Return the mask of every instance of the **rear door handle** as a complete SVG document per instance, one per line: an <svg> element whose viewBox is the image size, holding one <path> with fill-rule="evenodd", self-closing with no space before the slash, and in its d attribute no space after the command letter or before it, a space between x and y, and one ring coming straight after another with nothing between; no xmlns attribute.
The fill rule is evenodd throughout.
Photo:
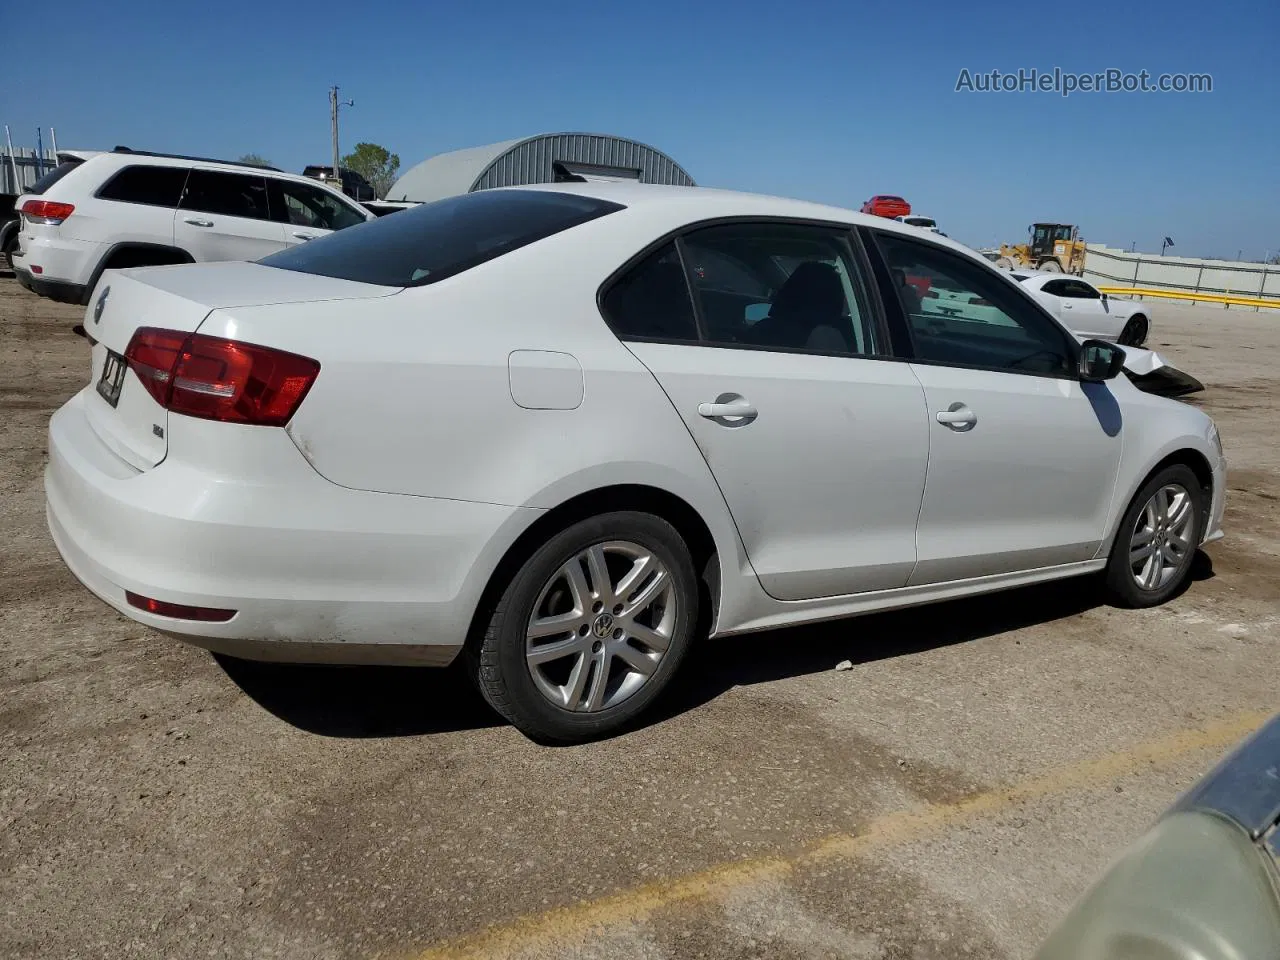
<svg viewBox="0 0 1280 960"><path fill-rule="evenodd" d="M215 226L212 221L192 218L185 218L184 222L190 225L207 228Z"/></svg>
<svg viewBox="0 0 1280 960"><path fill-rule="evenodd" d="M318 235L307 234L295 232L291 235L296 238L303 241L309 241L310 239L314 239L318 237Z"/></svg>
<svg viewBox="0 0 1280 960"><path fill-rule="evenodd" d="M953 403L947 410L936 412L937 422L958 432L962 432L972 428L977 422L976 414L963 403Z"/></svg>
<svg viewBox="0 0 1280 960"><path fill-rule="evenodd" d="M704 418L716 421L725 426L738 426L748 424L758 417L758 411L749 401L737 394L722 394L713 402L701 402L698 407L698 414Z"/></svg>

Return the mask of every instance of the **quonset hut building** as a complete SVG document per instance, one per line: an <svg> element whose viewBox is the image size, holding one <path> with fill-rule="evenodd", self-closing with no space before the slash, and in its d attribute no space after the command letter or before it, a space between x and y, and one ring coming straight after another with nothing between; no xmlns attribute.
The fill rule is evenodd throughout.
<svg viewBox="0 0 1280 960"><path fill-rule="evenodd" d="M629 139L606 135L571 133L551 133L460 150L431 157L406 171L389 190L385 200L427 202L487 188L528 184L589 180L633 180L645 183L687 186L696 185L688 173L672 158L654 148Z"/></svg>

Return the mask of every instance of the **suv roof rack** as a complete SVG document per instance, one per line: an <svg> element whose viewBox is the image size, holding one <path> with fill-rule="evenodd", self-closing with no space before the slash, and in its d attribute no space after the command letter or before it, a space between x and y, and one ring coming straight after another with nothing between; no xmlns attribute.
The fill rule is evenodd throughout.
<svg viewBox="0 0 1280 960"><path fill-rule="evenodd" d="M137 150L125 146L117 145L111 152L119 154L124 154L186 160L196 162L214 163L278 172L284 172L277 167L211 158L188 156L168 153Z"/></svg>

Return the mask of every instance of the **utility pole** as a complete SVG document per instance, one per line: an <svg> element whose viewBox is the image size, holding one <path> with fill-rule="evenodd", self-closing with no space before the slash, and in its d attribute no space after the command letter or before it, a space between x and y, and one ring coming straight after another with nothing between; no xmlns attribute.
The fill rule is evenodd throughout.
<svg viewBox="0 0 1280 960"><path fill-rule="evenodd" d="M349 100L340 102L338 98L339 87L335 85L330 88L329 92L331 111L332 159L333 177L341 184L338 119L340 106L354 106L354 100Z"/></svg>

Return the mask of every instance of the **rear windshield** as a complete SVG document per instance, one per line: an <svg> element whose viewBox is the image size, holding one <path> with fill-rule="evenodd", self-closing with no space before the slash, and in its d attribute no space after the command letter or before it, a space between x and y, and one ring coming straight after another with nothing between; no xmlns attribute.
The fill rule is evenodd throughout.
<svg viewBox="0 0 1280 960"><path fill-rule="evenodd" d="M428 203L270 255L258 262L272 267L379 285L400 287L424 285L449 277L536 241L623 208L619 204L583 196L545 191L485 190Z"/></svg>
<svg viewBox="0 0 1280 960"><path fill-rule="evenodd" d="M42 176L29 188L25 192L32 195L44 194L50 187L84 162L83 160L69 158Z"/></svg>

